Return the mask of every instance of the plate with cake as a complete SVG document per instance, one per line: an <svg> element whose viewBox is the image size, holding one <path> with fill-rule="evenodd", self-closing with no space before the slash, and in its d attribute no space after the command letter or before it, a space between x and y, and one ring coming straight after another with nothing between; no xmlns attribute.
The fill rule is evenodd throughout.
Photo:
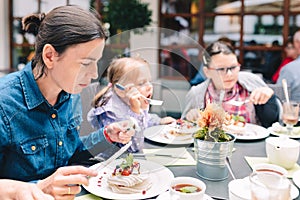
<svg viewBox="0 0 300 200"><path fill-rule="evenodd" d="M88 186L83 186L86 190L93 194L103 198L112 199L129 199L133 200L138 199L145 199L154 197L168 190L171 181L174 177L173 173L167 168L163 166L153 162L145 160L135 159L130 153L126 158L122 159L118 159L114 161L106 167L99 170L97 177L90 177ZM101 163L92 166L90 167L96 169Z"/></svg>
<svg viewBox="0 0 300 200"><path fill-rule="evenodd" d="M167 125L161 125L150 127L144 130L144 135L146 139L156 142L166 144L178 145L191 144L194 142L193 137L193 133L195 133L199 128L195 123L186 121L186 120L179 119L175 121L177 122Z"/></svg>
<svg viewBox="0 0 300 200"><path fill-rule="evenodd" d="M223 124L223 129L227 132L234 135L238 140L253 140L262 139L268 137L270 134L270 132L265 128L256 124L246 123L243 117L239 116L232 116L232 118L228 124L224 125Z"/></svg>

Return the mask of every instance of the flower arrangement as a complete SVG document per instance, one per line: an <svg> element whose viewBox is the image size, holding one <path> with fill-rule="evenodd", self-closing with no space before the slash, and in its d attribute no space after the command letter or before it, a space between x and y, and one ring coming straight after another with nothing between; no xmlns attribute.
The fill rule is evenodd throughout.
<svg viewBox="0 0 300 200"><path fill-rule="evenodd" d="M222 128L223 124L228 124L230 120L230 115L226 112L224 110L220 104L213 103L209 103L203 111L199 111L200 113L200 117L197 122L197 123L200 128L194 135L194 138L208 141L221 142L231 141L233 139L231 135L227 134L226 133Z"/></svg>

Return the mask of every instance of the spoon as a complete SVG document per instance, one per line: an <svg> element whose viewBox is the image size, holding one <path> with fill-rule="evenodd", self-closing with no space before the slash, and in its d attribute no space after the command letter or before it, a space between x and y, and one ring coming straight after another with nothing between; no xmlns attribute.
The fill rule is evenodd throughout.
<svg viewBox="0 0 300 200"><path fill-rule="evenodd" d="M289 103L289 99L288 92L287 82L286 79L284 79L282 80L282 84L284 92L284 93L286 100L287 103Z"/></svg>
<svg viewBox="0 0 300 200"><path fill-rule="evenodd" d="M222 105L223 100L225 95L225 91L223 88L220 92L220 96L219 103Z"/></svg>
<svg viewBox="0 0 300 200"><path fill-rule="evenodd" d="M148 98L142 95L144 99L145 98L149 103L149 104L154 105L162 105L163 103L164 102L160 100L156 100ZM125 90L125 87L122 85L118 83L115 84L117 88L123 91Z"/></svg>
<svg viewBox="0 0 300 200"><path fill-rule="evenodd" d="M242 106L242 105L250 102L250 100L248 99L244 100L246 101L241 101L231 100L226 103L228 103L235 106Z"/></svg>

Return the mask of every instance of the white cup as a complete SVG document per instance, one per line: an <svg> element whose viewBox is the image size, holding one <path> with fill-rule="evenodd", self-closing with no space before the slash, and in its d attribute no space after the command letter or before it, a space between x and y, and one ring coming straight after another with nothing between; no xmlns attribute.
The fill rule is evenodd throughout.
<svg viewBox="0 0 300 200"><path fill-rule="evenodd" d="M253 171L260 172L266 172L270 171L276 173L280 175L286 176L288 175L288 171L284 168L278 165L266 163L260 163L262 164L257 164L253 166Z"/></svg>
<svg viewBox="0 0 300 200"><path fill-rule="evenodd" d="M270 163L278 165L285 168L285 169L289 169L293 168L298 159L299 155L299 150L300 144L297 140L290 139L287 137L270 137L265 140L266 142L266 152L268 159Z"/></svg>
<svg viewBox="0 0 300 200"><path fill-rule="evenodd" d="M204 182L196 178L190 177L176 177L171 181L170 194L171 200L203 200L206 188L206 186ZM190 193L186 193L178 191L173 187L178 186L183 186L185 185L190 185L196 187L200 189L201 190L196 192Z"/></svg>

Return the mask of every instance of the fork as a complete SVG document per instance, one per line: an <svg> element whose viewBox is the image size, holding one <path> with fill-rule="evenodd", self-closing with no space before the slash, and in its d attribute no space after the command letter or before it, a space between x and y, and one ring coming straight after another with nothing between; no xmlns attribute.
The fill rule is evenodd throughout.
<svg viewBox="0 0 300 200"><path fill-rule="evenodd" d="M227 103L228 103L235 106L241 106L245 104L251 102L249 101L251 100L247 99L244 101L238 101L231 99L233 100L228 101Z"/></svg>
<svg viewBox="0 0 300 200"><path fill-rule="evenodd" d="M146 97L142 95L144 99L145 98L149 103L149 104L154 105L162 105L163 103L163 101L159 100L151 99ZM122 85L118 83L115 84L117 88L124 91L125 89L126 88Z"/></svg>

